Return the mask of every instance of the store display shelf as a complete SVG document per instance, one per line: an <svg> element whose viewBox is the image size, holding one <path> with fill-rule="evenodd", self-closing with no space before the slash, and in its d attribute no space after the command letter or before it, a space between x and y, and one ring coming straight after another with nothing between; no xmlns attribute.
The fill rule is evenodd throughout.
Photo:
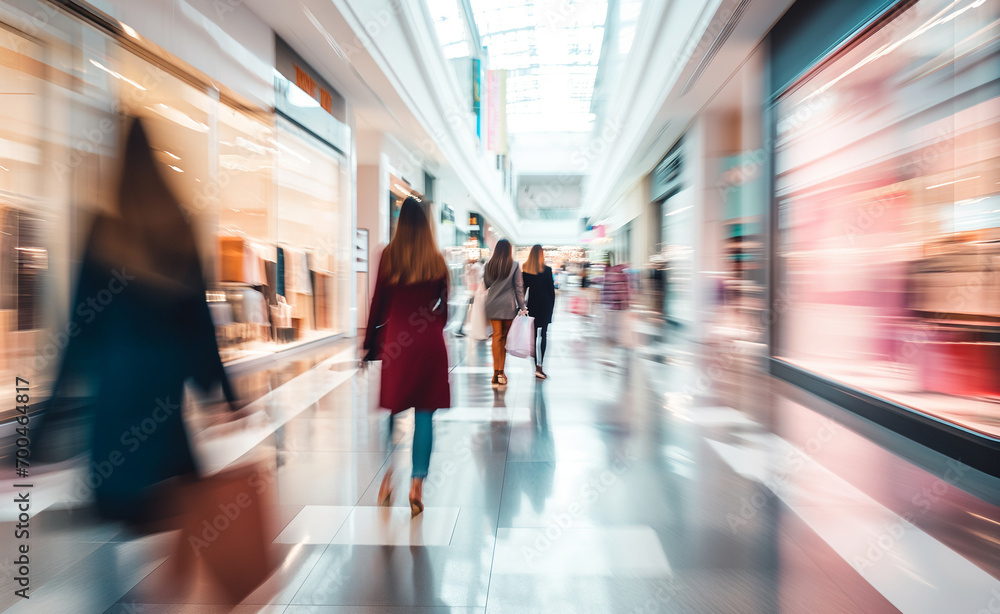
<svg viewBox="0 0 1000 614"><path fill-rule="evenodd" d="M277 362L287 360L301 354L309 353L335 343L345 338L344 333L331 333L312 336L286 343L275 349L248 350L239 357L225 362L225 369L232 375L244 375L265 369Z"/></svg>

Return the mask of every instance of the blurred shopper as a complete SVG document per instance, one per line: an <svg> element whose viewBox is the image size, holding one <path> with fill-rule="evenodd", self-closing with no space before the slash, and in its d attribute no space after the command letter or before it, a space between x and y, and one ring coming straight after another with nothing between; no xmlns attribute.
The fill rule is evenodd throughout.
<svg viewBox="0 0 1000 614"><path fill-rule="evenodd" d="M100 515L144 529L167 518L178 501L161 487L166 480L180 476L194 478L196 467L181 408L185 382L190 378L205 392L220 385L229 403L235 401L219 353L194 233L178 202L161 175L141 121L133 120L128 132L118 197L118 215L101 215L93 222L82 261L69 330L77 330L65 350L48 407L34 443L44 448L55 438L67 401L79 389L88 391L90 478Z"/></svg>
<svg viewBox="0 0 1000 614"><path fill-rule="evenodd" d="M608 253L608 266L604 273L601 286L601 301L607 320L607 331L609 339L616 343L621 343L629 331L626 330L627 322L627 312L630 306L631 294L630 282L625 264L615 265L613 254Z"/></svg>
<svg viewBox="0 0 1000 614"><path fill-rule="evenodd" d="M506 240L500 240L496 245L491 258L485 267L484 281L488 294L485 306L487 317L490 321L493 329L492 342L492 352L494 367L492 382L493 388L507 386L507 378L504 372L506 353L506 339L513 319L520 312L527 313L523 289L523 280L520 265L513 258L511 244Z"/></svg>
<svg viewBox="0 0 1000 614"><path fill-rule="evenodd" d="M539 345L535 355L536 370L534 375L539 379L547 379L543 369L543 362L547 344L547 329L552 320L555 298L555 285L552 269L545 265L543 247L536 244L531 249L524 266L523 277L524 286L527 293L527 305L529 314L534 320L536 338Z"/></svg>
<svg viewBox="0 0 1000 614"><path fill-rule="evenodd" d="M598 300L600 295L600 277L595 274L595 269L590 262L586 262L582 271L581 290L585 300L585 315L594 315L598 311L593 307L598 304Z"/></svg>
<svg viewBox="0 0 1000 614"><path fill-rule="evenodd" d="M380 405L391 411L388 433L391 444L396 415L410 408L415 408L415 425L412 448L412 472L409 499L412 516L423 512L423 483L428 474L433 435L432 414L436 409L450 406L450 387L448 377L448 357L444 337L448 313L448 268L436 245L428 219L419 202L410 196L402 204L394 237L382 254L363 347L366 361L382 360ZM379 505L390 506L392 495L392 464L382 480L378 498Z"/></svg>
<svg viewBox="0 0 1000 614"><path fill-rule="evenodd" d="M479 287L483 280L484 270L483 260L480 258L473 262L470 266L466 274L466 281L472 291L474 292L479 289Z"/></svg>
<svg viewBox="0 0 1000 614"><path fill-rule="evenodd" d="M483 266L480 258L466 263L464 274L466 287L467 297L463 302L462 319L458 331L454 334L460 337L465 336L464 328L469 316L475 295L482 282L483 274Z"/></svg>

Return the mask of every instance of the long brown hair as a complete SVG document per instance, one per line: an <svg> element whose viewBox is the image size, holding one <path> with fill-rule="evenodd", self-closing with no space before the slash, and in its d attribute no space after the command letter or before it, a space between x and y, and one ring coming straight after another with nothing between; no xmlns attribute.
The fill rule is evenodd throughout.
<svg viewBox="0 0 1000 614"><path fill-rule="evenodd" d="M512 247L509 241L502 239L495 245L492 256L485 268L484 278L489 279L490 282L506 278L513 266Z"/></svg>
<svg viewBox="0 0 1000 614"><path fill-rule="evenodd" d="M542 273L545 268L545 261L543 249L541 245L536 244L531 249L524 265L523 270L526 273L536 275Z"/></svg>
<svg viewBox="0 0 1000 614"><path fill-rule="evenodd" d="M448 278L447 266L435 243L429 222L419 202L414 197L409 197L402 203L394 237L383 253L381 266L387 282L391 284L410 284Z"/></svg>

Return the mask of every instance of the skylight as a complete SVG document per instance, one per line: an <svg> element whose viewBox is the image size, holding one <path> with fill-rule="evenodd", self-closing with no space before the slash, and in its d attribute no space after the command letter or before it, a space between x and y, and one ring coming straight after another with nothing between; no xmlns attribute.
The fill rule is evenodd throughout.
<svg viewBox="0 0 1000 614"><path fill-rule="evenodd" d="M470 56L472 51L469 42L468 28L464 17L464 13L458 0L425 0L433 21L436 32L447 59L461 58Z"/></svg>
<svg viewBox="0 0 1000 614"><path fill-rule="evenodd" d="M490 69L507 69L507 119L509 132L585 132L591 130L594 117L590 110L601 49L608 2L604 0L564 0L558 3L547 0L470 0L483 46L487 48Z"/></svg>

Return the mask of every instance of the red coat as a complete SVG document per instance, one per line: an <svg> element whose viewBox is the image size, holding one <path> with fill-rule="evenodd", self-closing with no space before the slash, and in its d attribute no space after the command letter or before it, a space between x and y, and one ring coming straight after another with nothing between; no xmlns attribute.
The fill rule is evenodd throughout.
<svg viewBox="0 0 1000 614"><path fill-rule="evenodd" d="M387 284L380 270L372 300L364 346L365 350L374 350L376 359L382 360L380 405L396 413L412 408L433 410L451 405L448 356L443 332L448 317L448 285L446 279L410 284Z"/></svg>

